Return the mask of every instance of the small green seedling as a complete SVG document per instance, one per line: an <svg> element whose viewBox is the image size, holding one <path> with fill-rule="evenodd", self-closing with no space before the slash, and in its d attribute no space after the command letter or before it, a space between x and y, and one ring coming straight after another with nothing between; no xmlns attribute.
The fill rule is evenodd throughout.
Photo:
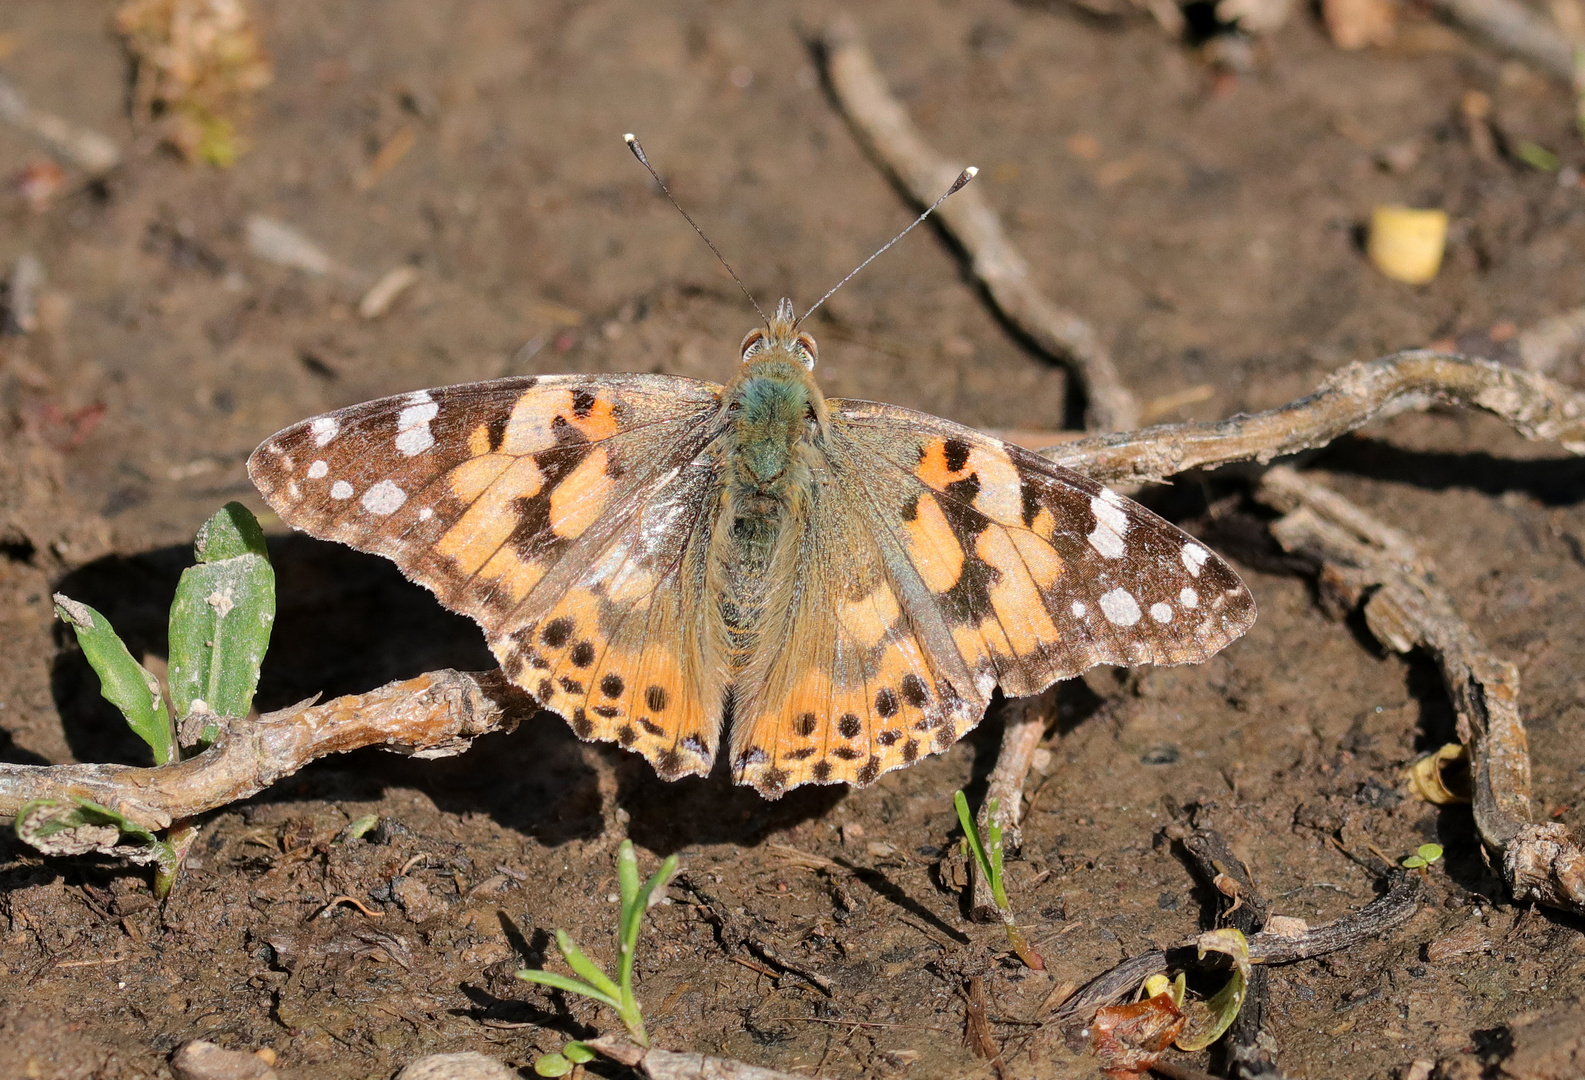
<svg viewBox="0 0 1585 1080"><path fill-rule="evenodd" d="M1515 154L1526 164L1539 171L1555 173L1559 170L1561 163L1557 155L1545 147L1533 142L1521 140L1515 145Z"/></svg>
<svg viewBox="0 0 1585 1080"><path fill-rule="evenodd" d="M554 1052L540 1056L533 1065L536 1075L547 1077L560 1077L568 1075L577 1066L586 1064L594 1059L595 1055L594 1051L584 1043L579 1041L568 1041L559 1052Z"/></svg>
<svg viewBox="0 0 1585 1080"><path fill-rule="evenodd" d="M1044 970L1044 959L1031 947L1016 924L1005 890L1003 875L1004 846L1002 829L993 821L999 804L994 799L988 804L984 843L976 825L964 792L960 790L954 794L954 803L966 842L981 874L990 884L995 904L1002 918L1010 945L1021 961L1033 970Z"/></svg>
<svg viewBox="0 0 1585 1080"><path fill-rule="evenodd" d="M1441 846L1433 843L1428 843L1420 846L1414 855L1408 856L1401 861L1402 866L1409 869L1419 869L1423 871L1433 863L1442 858L1444 851Z"/></svg>
<svg viewBox="0 0 1585 1080"><path fill-rule="evenodd" d="M651 904L658 901L657 893L676 871L678 862L676 855L669 856L649 879L641 884L633 844L625 839L618 852L617 865L620 898L619 933L619 978L615 982L592 960L577 947L570 935L560 928L555 931L557 946L568 964L581 979L539 969L517 971L518 977L527 981L587 997L613 1009L636 1043L649 1046L639 1004L633 992L632 981L637 941L644 913ZM560 1054L546 1055L539 1060L560 1058L569 1068L578 1063L565 1047ZM565 1075L561 1072L539 1072L548 1076ZM561 1064L553 1060L545 1067L556 1068Z"/></svg>
<svg viewBox="0 0 1585 1080"><path fill-rule="evenodd" d="M183 571L169 615L168 706L156 676L134 659L105 616L89 606L57 593L56 616L73 628L87 660L99 678L102 695L121 711L131 729L149 746L156 765L168 765L205 748L217 737L223 719L241 719L249 713L275 616L275 584L261 527L244 505L229 502L200 528L195 543L196 565ZM16 817L17 836L48 854L81 854L91 851L109 852L156 865L155 895L167 896L195 830L186 822L173 822L163 839L118 812L83 799L51 800L33 802Z"/></svg>

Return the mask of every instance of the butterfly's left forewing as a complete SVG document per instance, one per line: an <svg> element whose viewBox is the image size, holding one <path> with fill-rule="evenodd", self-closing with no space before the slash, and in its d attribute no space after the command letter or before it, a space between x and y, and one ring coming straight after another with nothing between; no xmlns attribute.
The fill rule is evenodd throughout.
<svg viewBox="0 0 1585 1080"><path fill-rule="evenodd" d="M572 723L580 737L612 739L639 751L669 775L709 771L719 722L718 703L703 701L689 628L698 624L703 585L697 566L699 522L709 520L712 471L694 461L709 440L719 387L673 376L602 375L510 379L425 391L366 403L299 423L266 440L248 463L252 479L285 522L308 533L393 559L406 575L435 592L444 605L479 621L506 674Z"/></svg>

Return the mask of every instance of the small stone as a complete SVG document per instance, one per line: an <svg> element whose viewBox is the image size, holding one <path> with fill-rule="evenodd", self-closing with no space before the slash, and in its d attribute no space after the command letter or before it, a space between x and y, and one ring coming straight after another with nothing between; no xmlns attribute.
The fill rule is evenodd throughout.
<svg viewBox="0 0 1585 1080"><path fill-rule="evenodd" d="M409 1064L397 1076L396 1080L519 1080L519 1074L498 1061L477 1052L469 1051L457 1053L431 1055Z"/></svg>
<svg viewBox="0 0 1585 1080"><path fill-rule="evenodd" d="M245 1051L227 1050L212 1042L194 1040L180 1047L171 1058L172 1070L178 1080L276 1080L277 1076L269 1062L259 1055Z"/></svg>

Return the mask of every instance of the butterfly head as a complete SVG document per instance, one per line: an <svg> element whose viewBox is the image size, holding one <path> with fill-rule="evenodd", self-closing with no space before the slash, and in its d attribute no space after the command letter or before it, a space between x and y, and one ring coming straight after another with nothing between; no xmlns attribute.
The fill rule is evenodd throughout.
<svg viewBox="0 0 1585 1080"><path fill-rule="evenodd" d="M772 496L780 486L803 481L813 444L823 437L829 420L825 400L811 376L818 349L811 335L796 330L791 300L783 299L767 326L750 332L742 342L739 374L723 389L722 406L730 430L733 470L738 484Z"/></svg>

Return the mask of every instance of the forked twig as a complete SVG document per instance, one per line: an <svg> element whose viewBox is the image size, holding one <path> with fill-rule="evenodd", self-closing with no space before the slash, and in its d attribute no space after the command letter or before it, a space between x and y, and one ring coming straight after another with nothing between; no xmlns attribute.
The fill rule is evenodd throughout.
<svg viewBox="0 0 1585 1080"><path fill-rule="evenodd" d="M1517 667L1492 655L1458 614L1450 597L1435 582L1434 567L1406 538L1329 489L1285 466L1269 469L1256 490L1256 498L1286 513L1271 529L1284 549L1310 556L1322 565L1322 585L1351 608L1362 603L1367 626L1380 643L1400 653L1423 647L1438 663L1456 711L1458 736L1469 752L1474 780L1474 819L1481 837L1514 898L1585 915L1585 851L1562 823L1534 823L1530 804L1531 776L1526 735L1518 704L1519 678Z"/></svg>
<svg viewBox="0 0 1585 1080"><path fill-rule="evenodd" d="M1035 286L1030 267L1010 241L996 216L972 186L942 205L935 217L967 255L971 268L998 312L1045 353L1068 362L1088 401L1086 427L1100 431L1127 430L1137 426L1139 404L1121 380L1106 348L1089 321L1056 305ZM857 134L914 202L926 206L958 176L963 166L950 164L925 141L902 105L894 98L852 20L840 17L824 28L819 41L830 87Z"/></svg>

